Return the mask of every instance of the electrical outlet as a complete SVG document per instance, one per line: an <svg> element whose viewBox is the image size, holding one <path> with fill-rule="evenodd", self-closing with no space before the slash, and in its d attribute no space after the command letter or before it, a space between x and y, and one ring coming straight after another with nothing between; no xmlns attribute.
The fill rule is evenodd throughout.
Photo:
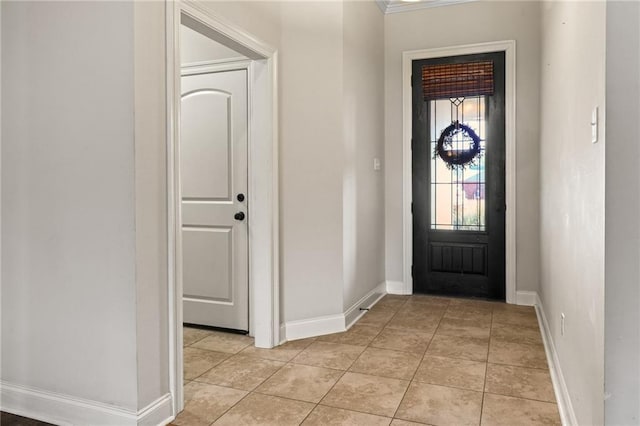
<svg viewBox="0 0 640 426"><path fill-rule="evenodd" d="M564 336L565 332L565 314L563 313L561 313L561 335Z"/></svg>

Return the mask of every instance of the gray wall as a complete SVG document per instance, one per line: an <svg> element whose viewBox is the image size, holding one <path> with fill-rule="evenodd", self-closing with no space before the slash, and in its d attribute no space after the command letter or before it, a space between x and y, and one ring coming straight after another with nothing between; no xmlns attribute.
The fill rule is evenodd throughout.
<svg viewBox="0 0 640 426"><path fill-rule="evenodd" d="M384 280L383 265L383 172L373 172L373 156L383 157L381 145L383 104L380 89L382 82L382 15L373 2L223 2L202 2L208 9L236 25L240 26L278 49L279 61L281 261L281 319L285 322L341 313ZM372 36L366 41L362 33Z"/></svg>
<svg viewBox="0 0 640 426"><path fill-rule="evenodd" d="M538 208L539 186L539 72L540 51L539 2L517 1L519 2L483 1L403 13L385 15L385 158L386 162L385 189L386 276L389 281L402 281L403 256L402 227L402 51L443 47L514 39L516 43L517 114L516 118L517 220L517 290L537 291L539 279L539 227Z"/></svg>
<svg viewBox="0 0 640 426"><path fill-rule="evenodd" d="M343 121L343 40L342 36L343 6L340 2L283 2L282 7L282 19L280 53L280 138L281 276L285 321L289 321L341 313L343 309L343 198L342 193L344 162Z"/></svg>
<svg viewBox="0 0 640 426"><path fill-rule="evenodd" d="M2 209L2 380L11 384L100 403L134 413L168 393L166 158L164 7L163 3L65 2L2 3Z"/></svg>
<svg viewBox="0 0 640 426"><path fill-rule="evenodd" d="M374 2L344 2L343 56L344 70L344 90L343 97L345 164L343 179L343 202L344 310L349 308L377 285L385 281L384 262L384 163L379 171L373 170L373 160L376 156L382 161L384 149L384 16Z"/></svg>
<svg viewBox="0 0 640 426"><path fill-rule="evenodd" d="M142 409L169 391L168 360L168 320L167 233L166 122L165 41L165 5L161 2L134 2L134 38L135 46L134 65L135 88L134 93L135 131L135 220L136 254L136 317L138 378L138 409Z"/></svg>
<svg viewBox="0 0 640 426"><path fill-rule="evenodd" d="M184 25L180 25L180 52L182 65L191 64L204 61L211 61L236 59L241 60L247 58L241 54L195 31Z"/></svg>
<svg viewBox="0 0 640 426"><path fill-rule="evenodd" d="M541 233L541 299L578 424L595 425L603 423L604 351L604 214L605 142L605 96L605 2L572 2L542 2L541 123L541 193L540 197ZM599 143L591 143L591 113L594 106L600 106ZM565 334L561 334L561 313L565 314Z"/></svg>
<svg viewBox="0 0 640 426"><path fill-rule="evenodd" d="M4 2L2 6L2 297L2 381L137 410L136 319L136 277L134 195L134 72L134 3L76 2L72 3Z"/></svg>
<svg viewBox="0 0 640 426"><path fill-rule="evenodd" d="M606 115L607 119L606 135L605 208L605 328L605 424L610 425L638 425L640 421L640 178L640 3L611 1L607 5Z"/></svg>

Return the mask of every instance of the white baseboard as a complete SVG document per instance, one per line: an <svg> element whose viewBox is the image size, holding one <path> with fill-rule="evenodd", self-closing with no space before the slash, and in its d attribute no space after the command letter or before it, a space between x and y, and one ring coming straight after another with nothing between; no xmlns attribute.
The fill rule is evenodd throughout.
<svg viewBox="0 0 640 426"><path fill-rule="evenodd" d="M561 368L560 362L557 354L545 313L544 307L538 294L534 292L535 294L535 306L541 331L546 354L549 364L549 368L561 420L563 426L573 426L578 424Z"/></svg>
<svg viewBox="0 0 640 426"><path fill-rule="evenodd" d="M338 314L334 315L331 315L306 319L302 320L290 321L285 323L285 334L286 341L296 340L300 339L345 331L344 314Z"/></svg>
<svg viewBox="0 0 640 426"><path fill-rule="evenodd" d="M538 302L538 296L537 292L533 291L516 291L516 305L532 306L536 306Z"/></svg>
<svg viewBox="0 0 640 426"><path fill-rule="evenodd" d="M363 308L370 308L376 304L386 293L386 282L383 282L368 293L345 311L345 328L348 329L367 312L359 309Z"/></svg>
<svg viewBox="0 0 640 426"><path fill-rule="evenodd" d="M383 282L364 296L360 300L350 307L342 314L331 315L287 322L281 326L280 335L282 342L301 339L346 331L349 327L363 315L366 311L360 311L360 307L371 307L386 294L386 283Z"/></svg>
<svg viewBox="0 0 640 426"><path fill-rule="evenodd" d="M411 295L412 293L411 291L407 291L403 282L399 281L386 281L386 290L388 294L401 295Z"/></svg>
<svg viewBox="0 0 640 426"><path fill-rule="evenodd" d="M169 423L174 419L172 405L172 398L171 394L165 394L164 396L153 402L137 413L137 426L150 426L165 425Z"/></svg>
<svg viewBox="0 0 640 426"><path fill-rule="evenodd" d="M281 323L280 326L280 335L279 333L280 341L279 343L280 345L286 343L287 340L286 335L286 325L285 323Z"/></svg>
<svg viewBox="0 0 640 426"><path fill-rule="evenodd" d="M172 398L170 394L166 394L140 411L135 411L97 402L13 384L2 381L0 385L0 408L5 412L59 425L76 425L109 426L116 425L120 426L155 425L168 423L172 417Z"/></svg>

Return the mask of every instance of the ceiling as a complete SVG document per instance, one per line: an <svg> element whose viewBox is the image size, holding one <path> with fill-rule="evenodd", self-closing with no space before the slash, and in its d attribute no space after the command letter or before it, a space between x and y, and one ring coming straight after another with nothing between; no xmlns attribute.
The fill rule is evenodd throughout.
<svg viewBox="0 0 640 426"><path fill-rule="evenodd" d="M470 2L475 0L375 0L381 10L384 14L403 12L422 9Z"/></svg>

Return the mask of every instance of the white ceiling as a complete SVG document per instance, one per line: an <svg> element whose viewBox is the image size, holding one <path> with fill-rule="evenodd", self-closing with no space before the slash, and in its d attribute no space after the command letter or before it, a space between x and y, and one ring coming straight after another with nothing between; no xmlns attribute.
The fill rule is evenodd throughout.
<svg viewBox="0 0 640 426"><path fill-rule="evenodd" d="M450 5L469 2L478 0L408 0L376 0L377 3L382 12L386 14L391 13L396 13L429 8Z"/></svg>

